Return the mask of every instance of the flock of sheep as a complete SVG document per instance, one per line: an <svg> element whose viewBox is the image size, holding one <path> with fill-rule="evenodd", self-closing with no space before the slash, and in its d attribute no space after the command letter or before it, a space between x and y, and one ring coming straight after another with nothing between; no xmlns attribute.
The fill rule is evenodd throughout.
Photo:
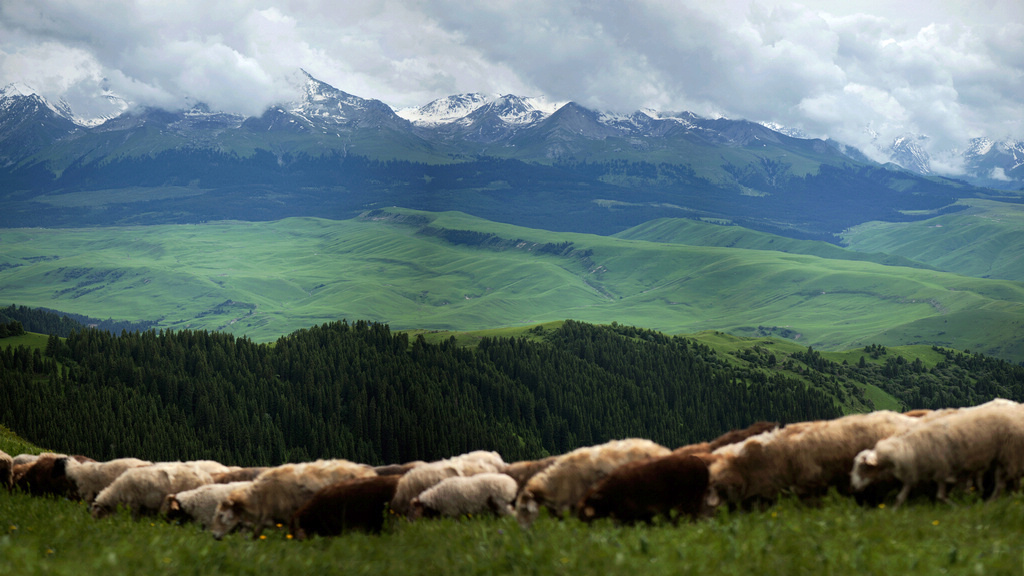
<svg viewBox="0 0 1024 576"><path fill-rule="evenodd" d="M545 507L558 517L570 512L585 521L608 517L627 523L665 517L674 520L706 516L718 505L745 508L772 502L784 493L812 499L832 488L871 503L883 502L896 492L895 505L902 505L915 490L945 501L951 488L979 490L991 499L1016 486L1024 473L1024 404L998 399L976 407L902 413L884 411L785 425L761 422L710 441L672 450L645 439L617 440L538 460L506 463L497 452L477 451L438 461L376 467L339 459L257 468L230 467L211 461L153 463L129 457L99 463L86 457L55 454L9 456L0 450L0 484L36 495L54 495L86 501L94 518L102 518L125 506L135 518L151 513L199 522L218 539L237 529L249 529L256 538L266 528L284 524L295 538L338 535L348 530L382 531L389 514L414 520L434 516L457 517L474 514L513 515L527 529Z"/></svg>

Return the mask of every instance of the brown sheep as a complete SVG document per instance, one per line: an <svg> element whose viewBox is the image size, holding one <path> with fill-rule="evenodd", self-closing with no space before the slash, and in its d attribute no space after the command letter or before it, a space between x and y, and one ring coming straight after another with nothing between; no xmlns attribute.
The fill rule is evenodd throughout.
<svg viewBox="0 0 1024 576"><path fill-rule="evenodd" d="M709 476L707 464L697 456L683 453L673 453L663 457L631 462L617 468L592 488L577 506L579 519L587 522L601 518L609 517L624 523L633 523L637 521L651 522L655 516L665 516L676 522L682 515L693 520L702 513ZM676 518L671 515L672 511L677 513Z"/></svg>
<svg viewBox="0 0 1024 576"><path fill-rule="evenodd" d="M47 453L42 455L27 467L18 479L16 485L23 490L34 496L52 495L53 496L77 498L77 491L73 483L63 473L55 473L55 464L66 456L56 454ZM86 456L74 456L70 457L79 463L93 461Z"/></svg>
<svg viewBox="0 0 1024 576"><path fill-rule="evenodd" d="M600 445L580 448L559 457L554 464L532 477L517 497L515 507L516 518L522 527L528 528L538 516L542 506L559 516L576 505L589 489L616 468L629 462L668 455L671 451L667 448L648 440L632 438L608 442Z"/></svg>
<svg viewBox="0 0 1024 576"><path fill-rule="evenodd" d="M394 496L401 475L392 474L347 480L321 489L293 515L289 523L290 529L294 537L300 540L314 534L322 536L335 536L349 530L359 530L371 533L380 533L384 526L388 504Z"/></svg>
<svg viewBox="0 0 1024 576"><path fill-rule="evenodd" d="M710 453L724 446L741 442L752 436L773 430L779 427L779 423L775 422L759 421L743 429L729 431L709 442L704 442L685 446L675 449L673 452L677 454L695 454Z"/></svg>
<svg viewBox="0 0 1024 576"><path fill-rule="evenodd" d="M832 485L842 493L850 493L850 474L856 454L885 438L902 432L919 423L920 419L888 411L878 411L867 414L855 414L832 420L795 423L777 430L753 436L742 442L720 448L708 456L710 479L707 503L714 508L724 501L732 505L746 506L773 501L783 492L790 492L802 497L820 496Z"/></svg>
<svg viewBox="0 0 1024 576"><path fill-rule="evenodd" d="M289 522L293 514L322 488L347 480L377 475L371 466L338 459L296 464L287 464L270 469L261 474L248 486L235 490L218 506L211 529L214 537L218 540L238 526L250 526L253 530L253 537L258 538L264 528L271 526L276 522Z"/></svg>

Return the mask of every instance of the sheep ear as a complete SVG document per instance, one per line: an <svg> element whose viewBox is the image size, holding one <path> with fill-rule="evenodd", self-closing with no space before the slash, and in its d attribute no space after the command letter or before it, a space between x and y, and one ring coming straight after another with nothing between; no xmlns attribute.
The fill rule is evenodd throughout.
<svg viewBox="0 0 1024 576"><path fill-rule="evenodd" d="M180 509L180 505L179 500L178 502L176 498L172 498L169 507L171 511L179 511Z"/></svg>

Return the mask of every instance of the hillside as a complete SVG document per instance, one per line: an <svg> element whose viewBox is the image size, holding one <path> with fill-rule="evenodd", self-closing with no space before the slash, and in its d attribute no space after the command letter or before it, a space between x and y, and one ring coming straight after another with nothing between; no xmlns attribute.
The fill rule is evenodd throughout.
<svg viewBox="0 0 1024 576"><path fill-rule="evenodd" d="M1024 218L1024 205L976 199L961 202L968 208L962 211L915 222L894 223L882 222L869 222L854 227L843 234L843 240L850 249L865 252L881 252L915 260L940 269L977 277L1006 279L1018 282L1024 281Z"/></svg>
<svg viewBox="0 0 1024 576"><path fill-rule="evenodd" d="M673 334L715 329L742 335L780 335L819 349L847 349L876 343L888 346L922 344L974 350L1017 361L1024 359L1024 334L1017 328L1024 319L1024 288L1017 282L975 278L920 268L885 266L842 250L839 259L776 251L665 243L520 228L458 214L387 210L344 221L304 219L262 223L225 222L194 225L96 229L3 230L4 253L0 254L0 283L9 302L82 314L95 318L155 322L158 328L218 330L267 342L314 323L361 317L400 328L467 330L530 324L568 318L597 323L616 321Z"/></svg>

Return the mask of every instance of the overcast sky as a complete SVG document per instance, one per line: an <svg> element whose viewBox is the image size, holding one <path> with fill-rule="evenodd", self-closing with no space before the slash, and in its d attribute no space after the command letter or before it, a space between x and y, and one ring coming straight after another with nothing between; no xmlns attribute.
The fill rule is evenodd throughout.
<svg viewBox="0 0 1024 576"><path fill-rule="evenodd" d="M507 93L573 101L602 111L626 112L649 108L777 123L868 148L873 136L886 143L903 134L925 135L932 157L975 136L1024 138L1024 3L1020 0L924 1L858 0L812 2L633 0L414 0L322 0L181 0L161 2L142 0L0 0L0 85L21 81L50 98L65 97L77 112L88 114L91 100L105 86L134 104L177 108L198 100L222 110L258 115L267 105L292 99L298 68L344 91L399 107L419 106L446 95L468 92Z"/></svg>

